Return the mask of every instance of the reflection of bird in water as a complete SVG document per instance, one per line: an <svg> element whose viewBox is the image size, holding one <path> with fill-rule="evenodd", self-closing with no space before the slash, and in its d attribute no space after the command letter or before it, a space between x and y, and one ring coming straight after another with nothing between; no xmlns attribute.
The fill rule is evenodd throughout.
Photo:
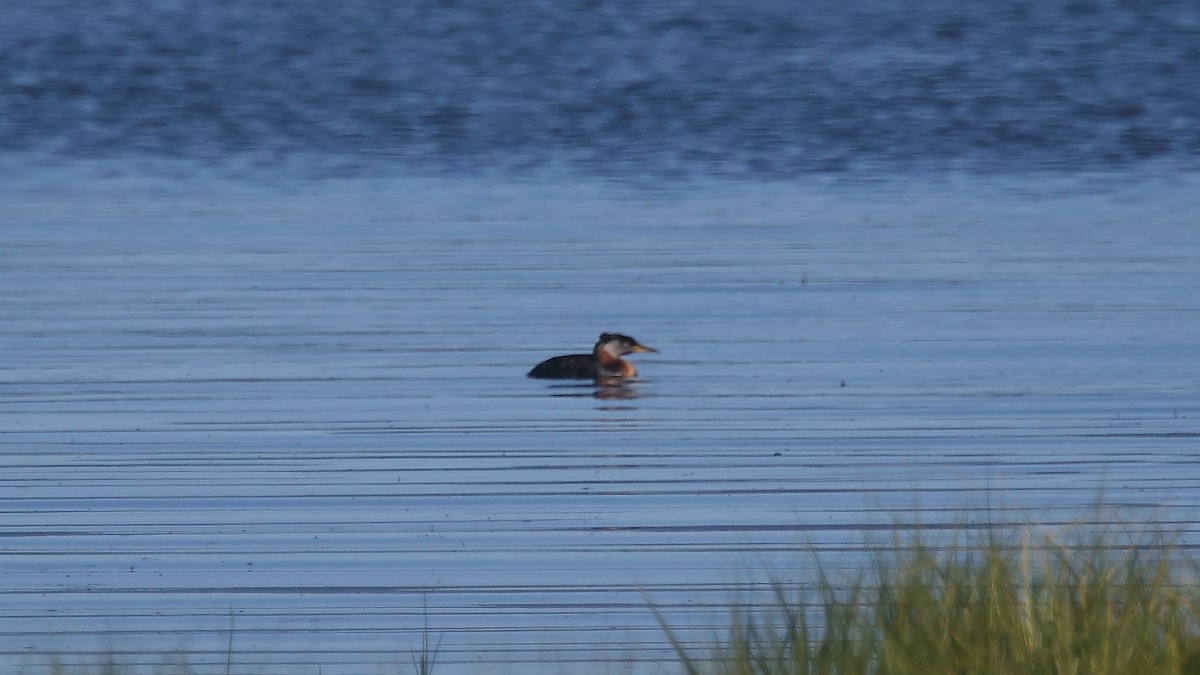
<svg viewBox="0 0 1200 675"><path fill-rule="evenodd" d="M633 353L653 353L657 351L640 344L633 338L625 335L613 333L602 333L590 354L577 354L554 357L540 363L528 372L530 378L557 379L592 379L600 383L618 382L623 379L636 377L637 371L633 364L619 357Z"/></svg>
<svg viewBox="0 0 1200 675"><path fill-rule="evenodd" d="M612 401L637 399L640 395L637 388L623 382L615 382L611 380L600 379L596 381L596 386L592 388L592 397L598 399Z"/></svg>

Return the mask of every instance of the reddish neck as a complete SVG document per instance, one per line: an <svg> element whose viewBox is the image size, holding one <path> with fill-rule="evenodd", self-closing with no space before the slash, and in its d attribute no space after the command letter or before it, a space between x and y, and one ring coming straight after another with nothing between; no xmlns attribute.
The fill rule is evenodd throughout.
<svg viewBox="0 0 1200 675"><path fill-rule="evenodd" d="M601 345L597 345L594 349L593 354L599 364L605 365L620 361L619 357L615 356L613 353L606 349Z"/></svg>

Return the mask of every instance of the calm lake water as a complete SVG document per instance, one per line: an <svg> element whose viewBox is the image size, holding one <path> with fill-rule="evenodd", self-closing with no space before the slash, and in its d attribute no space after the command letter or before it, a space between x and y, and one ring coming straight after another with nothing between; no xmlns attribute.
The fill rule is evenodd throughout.
<svg viewBox="0 0 1200 675"><path fill-rule="evenodd" d="M1200 6L1191 1L1022 3L735 2L343 0L168 2L51 0L5 4L0 81L0 671L42 674L50 663L96 663L112 656L138 673L187 662L203 673L365 675L403 671L424 632L440 644L437 673L663 673L672 658L648 605L653 602L688 641L706 641L737 598L753 599L770 575L804 584L819 553L831 568L861 565L865 546L890 542L895 528L1027 523L1044 530L1098 518L1125 532L1153 519L1196 544L1200 425ZM637 357L642 379L620 390L529 380L524 372L547 356L587 350L601 331L627 332L662 353Z"/></svg>
<svg viewBox="0 0 1200 675"><path fill-rule="evenodd" d="M627 672L670 656L646 603L658 603L677 626L715 627L739 586L775 575L803 582L813 548L842 561L898 524L947 525L1009 519L1054 527L1100 514L1125 529L1150 516L1192 535L1198 491L1200 289L1200 189L1195 181L1096 176L1079 181L812 181L783 184L715 183L668 195L615 187L427 179L325 182L289 193L211 181L200 195L181 193L170 179L105 180L65 197L19 181L2 232L0 462L3 466L0 655L7 668L61 658L94 662L110 650L127 663L211 663L221 673L231 644L236 673L396 673L428 620L445 672L584 671ZM621 390L527 380L525 370L548 355L586 349L602 329L629 332L662 352L638 357L643 379Z"/></svg>

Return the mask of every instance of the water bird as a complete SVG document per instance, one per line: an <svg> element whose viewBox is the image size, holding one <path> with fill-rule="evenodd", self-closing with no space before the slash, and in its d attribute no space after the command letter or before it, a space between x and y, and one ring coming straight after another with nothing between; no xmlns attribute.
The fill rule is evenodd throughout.
<svg viewBox="0 0 1200 675"><path fill-rule="evenodd" d="M591 379L599 381L624 379L636 377L638 371L633 364L619 357L633 353L657 353L657 350L644 346L631 337L616 333L602 333L595 345L591 354L575 354L559 356L548 359L533 367L528 373L528 377L547 379Z"/></svg>

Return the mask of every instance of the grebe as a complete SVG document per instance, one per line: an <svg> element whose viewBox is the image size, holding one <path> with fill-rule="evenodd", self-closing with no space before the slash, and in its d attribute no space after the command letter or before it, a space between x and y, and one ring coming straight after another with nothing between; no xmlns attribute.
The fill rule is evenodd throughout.
<svg viewBox="0 0 1200 675"><path fill-rule="evenodd" d="M641 345L633 338L625 335L613 333L602 333L590 354L577 354L554 357L536 365L527 375L532 378L559 379L593 379L598 380L636 377L637 371L633 364L619 357L632 353L656 353L657 350Z"/></svg>

